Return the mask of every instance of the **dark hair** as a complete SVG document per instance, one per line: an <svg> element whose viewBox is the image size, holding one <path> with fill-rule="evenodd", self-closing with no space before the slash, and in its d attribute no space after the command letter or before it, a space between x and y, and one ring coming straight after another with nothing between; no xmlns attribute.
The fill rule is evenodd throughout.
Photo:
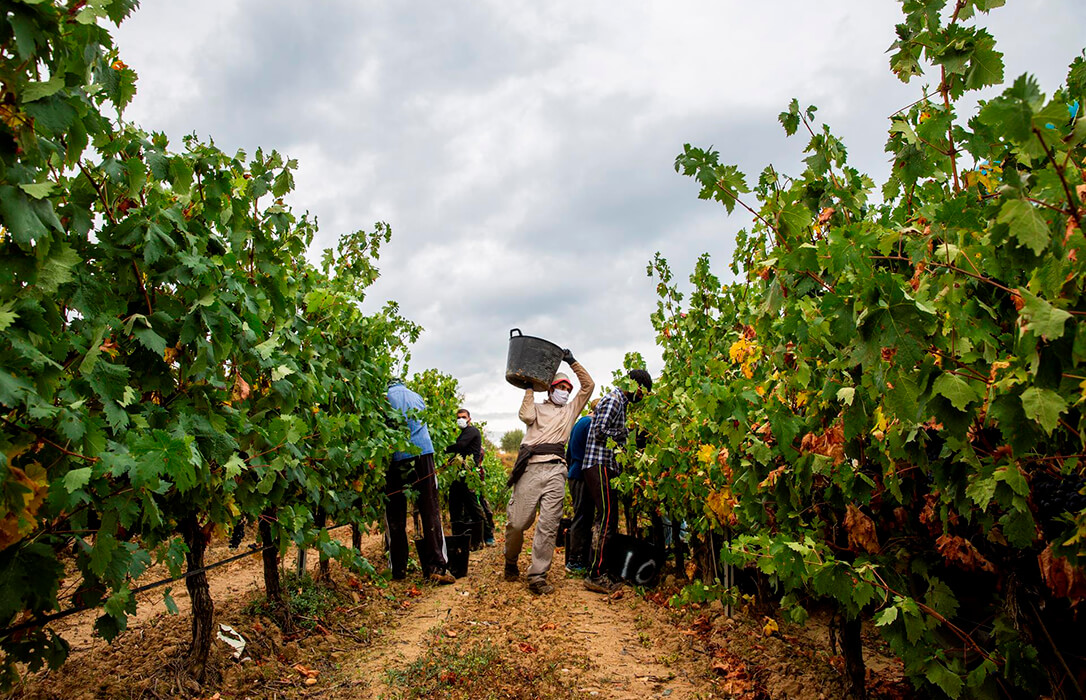
<svg viewBox="0 0 1086 700"><path fill-rule="evenodd" d="M652 379L648 372L644 369L632 369L627 376L638 384L647 392L651 391L652 387Z"/></svg>
<svg viewBox="0 0 1086 700"><path fill-rule="evenodd" d="M457 410L457 414L464 413L468 415L466 416L470 419L471 415L469 411L465 408L460 408Z"/></svg>

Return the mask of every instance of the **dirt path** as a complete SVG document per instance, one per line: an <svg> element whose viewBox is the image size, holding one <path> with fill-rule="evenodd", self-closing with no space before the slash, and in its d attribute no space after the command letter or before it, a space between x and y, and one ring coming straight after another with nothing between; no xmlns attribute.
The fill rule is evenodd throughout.
<svg viewBox="0 0 1086 700"><path fill-rule="evenodd" d="M540 597L529 592L524 581L509 584L501 579L504 562L500 545L472 553L468 575L449 586L422 588L418 597L397 615L378 643L347 660L353 690L338 697L363 698L403 698L423 696L505 697L718 698L705 659L692 651L693 641L668 624L661 609L629 591L608 597L586 591L580 579L566 576L560 550L549 578L556 588L554 594Z"/></svg>

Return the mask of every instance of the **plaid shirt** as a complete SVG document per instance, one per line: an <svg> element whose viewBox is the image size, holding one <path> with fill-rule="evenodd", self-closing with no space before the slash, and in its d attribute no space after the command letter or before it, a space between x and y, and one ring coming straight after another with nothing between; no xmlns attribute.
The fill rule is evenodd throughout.
<svg viewBox="0 0 1086 700"><path fill-rule="evenodd" d="M613 439L617 445L625 445L628 433L626 422L626 407L629 401L621 390L615 389L600 399L595 409L593 419L589 428L583 467L585 471L604 465L612 475L619 473L619 468L612 448L607 447L608 439Z"/></svg>

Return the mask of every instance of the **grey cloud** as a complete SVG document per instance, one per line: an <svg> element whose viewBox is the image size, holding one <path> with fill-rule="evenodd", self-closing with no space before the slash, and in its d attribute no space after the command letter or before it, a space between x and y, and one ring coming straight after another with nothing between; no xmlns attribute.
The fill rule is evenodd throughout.
<svg viewBox="0 0 1086 700"><path fill-rule="evenodd" d="M697 183L672 171L683 142L715 148L754 179L769 162L783 173L800 173L805 137L786 138L775 119L790 97L815 105L850 149L853 165L881 182L886 173L886 116L920 96L922 81L904 87L888 72L886 54L854 55L855 44L889 46L896 12L856 1L818 12L797 1L772 13L753 6L679 5L667 11L689 15L661 29L649 6L618 13L574 3L393 3L337 1L290 3L250 0L216 3L188 0L186 10L210 23L190 19L176 5L147 3L118 35L123 54L145 82L131 112L146 127L213 137L226 150L264 146L302 159L293 204L318 216L322 227L316 250L331 245L340 234L384 220L392 224L395 236L379 262L383 273L366 304L369 309L396 298L404 314L427 329L414 350L414 367L436 366L459 377L475 416L490 421L492 431L514 428L519 393L502 382L509 327L571 346L603 385L629 349L644 352L653 371L660 367L649 316L655 306L655 284L643 271L656 250L666 255L681 285L701 251L711 252L717 274L726 278L735 232L751 223L743 211L727 216L720 204L697 200ZM1032 69L1050 91L1079 47L1086 10L1078 0L1047 0L999 9L989 22L1008 59L1008 77ZM169 24L185 23L193 44L178 46L177 66L155 55ZM176 75L184 75L185 85L159 91Z"/></svg>

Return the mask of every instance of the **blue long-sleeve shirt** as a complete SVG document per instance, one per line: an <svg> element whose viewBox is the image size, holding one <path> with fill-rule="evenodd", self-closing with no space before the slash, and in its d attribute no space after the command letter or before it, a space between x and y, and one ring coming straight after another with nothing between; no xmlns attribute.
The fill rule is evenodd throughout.
<svg viewBox="0 0 1086 700"><path fill-rule="evenodd" d="M421 450L418 455L402 452L394 452L393 460L405 460L420 455L433 454L434 450L427 426L421 421L414 417L426 409L426 405L422 397L409 389L401 383L396 383L388 388L387 397L392 408L404 415L410 430L410 442Z"/></svg>
<svg viewBox="0 0 1086 700"><path fill-rule="evenodd" d="M582 479L582 468L590 425L592 421L592 416L581 416L572 428L567 448L567 462L569 466L567 478L572 479Z"/></svg>

